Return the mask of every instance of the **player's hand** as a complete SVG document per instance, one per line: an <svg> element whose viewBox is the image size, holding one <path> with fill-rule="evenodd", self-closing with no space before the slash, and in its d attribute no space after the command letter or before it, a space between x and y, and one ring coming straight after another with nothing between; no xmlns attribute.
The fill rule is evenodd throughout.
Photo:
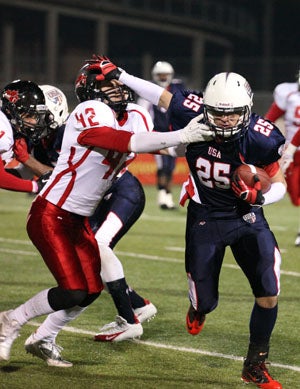
<svg viewBox="0 0 300 389"><path fill-rule="evenodd" d="M283 174L286 174L286 172L288 169L290 165L293 161L293 155L285 154L284 154L280 163L280 164Z"/></svg>
<svg viewBox="0 0 300 389"><path fill-rule="evenodd" d="M29 159L29 155L26 140L23 138L19 138L15 140L13 148L14 155L17 160L18 161L22 163L27 163L25 162Z"/></svg>
<svg viewBox="0 0 300 389"><path fill-rule="evenodd" d="M39 193L47 183L52 173L52 170L49 171L40 176L36 182L37 186L37 190L33 193Z"/></svg>
<svg viewBox="0 0 300 389"><path fill-rule="evenodd" d="M280 166L284 174L286 174L286 172L290 165L293 161L295 152L296 152L297 148L293 143L289 143L287 147L285 149L283 153L282 157L280 161Z"/></svg>
<svg viewBox="0 0 300 389"><path fill-rule="evenodd" d="M98 56L95 56L100 62L99 66L101 70L102 74L96 76L96 80L101 81L106 80L119 79L121 72L121 71L116 65L112 63L108 57L104 56L96 55Z"/></svg>
<svg viewBox="0 0 300 389"><path fill-rule="evenodd" d="M264 202L264 197L262 193L261 187L261 183L258 176L256 174L254 177L254 183L255 181L254 187L249 187L237 174L231 184L232 189L237 197L243 200L252 205L262 205Z"/></svg>
<svg viewBox="0 0 300 389"><path fill-rule="evenodd" d="M191 120L187 125L187 126L180 130L180 135L182 143L186 144L190 143L199 142L209 141L213 139L213 133L209 126L205 124L200 122L203 118L203 114L201 114Z"/></svg>

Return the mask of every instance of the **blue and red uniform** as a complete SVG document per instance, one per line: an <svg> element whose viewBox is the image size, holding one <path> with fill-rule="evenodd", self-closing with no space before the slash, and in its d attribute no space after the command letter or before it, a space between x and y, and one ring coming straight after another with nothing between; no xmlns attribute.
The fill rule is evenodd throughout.
<svg viewBox="0 0 300 389"><path fill-rule="evenodd" d="M218 288L219 276L226 247L230 247L236 260L248 279L255 297L275 296L279 294L280 287L279 274L281 258L276 240L264 216L262 207L253 206L237 198L231 188L231 177L234 170L243 163L247 163L266 168L271 177L277 172L281 148L285 140L279 129L274 124L252 112L249 125L241 130L239 137L233 141L220 143L216 140L187 145L186 157L190 170L190 178L184 186L183 197L189 200L186 229L186 252L185 256L186 270L190 284L190 300L200 313L207 313L215 309L218 303ZM175 130L183 127L194 117L203 112L202 94L192 91L183 91L174 94L169 107L170 120Z"/></svg>

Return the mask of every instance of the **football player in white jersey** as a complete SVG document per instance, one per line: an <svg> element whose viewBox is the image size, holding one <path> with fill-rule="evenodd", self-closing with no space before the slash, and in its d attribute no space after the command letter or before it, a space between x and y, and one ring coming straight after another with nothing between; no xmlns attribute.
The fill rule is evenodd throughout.
<svg viewBox="0 0 300 389"><path fill-rule="evenodd" d="M57 282L57 286L43 290L16 308L0 313L0 360L9 360L11 348L23 325L33 318L62 310L75 313L90 304L100 295L103 285L100 275L101 266L98 246L87 218L92 215L98 204L112 184L116 177L128 164L131 152L138 153L151 152L165 148L201 141L210 137L207 125L198 123L197 117L184 128L175 132L165 133L156 133L152 132L134 133L134 129L121 129L114 112L110 107L102 102L101 82L95 90L95 81L104 80L99 75L100 59L96 57L85 64L96 70L89 77L79 76L76 81L76 88L82 85L83 89L90 92L91 83L94 93L81 94L81 102L70 115L67 121L60 154L57 163L47 184L33 202L27 219L27 232ZM120 98L119 82L109 96L113 99Z"/></svg>
<svg viewBox="0 0 300 389"><path fill-rule="evenodd" d="M136 321L136 316L140 323L150 319L156 314L157 309L150 301L137 294L135 290L127 285L122 264L112 250L118 242L137 220L143 211L145 204L145 195L141 184L127 169L123 169L118 175L112 186L106 194L89 220L91 227L96 236L101 256L101 276L107 288L113 299L118 312L115 322L95 336L95 340L106 341L118 341L135 337L141 334L143 328ZM25 139L20 138L14 149L16 158L23 165L19 171L24 171L24 166L30 170L32 174L39 174L43 170L53 168L57 162L58 151L61 147L61 139L64 129L66 120L69 114L67 99L61 90L51 85L41 86L46 99L46 104L54 119L49 128L46 136L32 149L30 155ZM137 132L144 131L152 131L153 125L148 111L133 102L133 93L125 86L119 86L123 91L121 103L110 100L110 90L114 89L113 84L111 88L104 87L102 100L114 110L120 128L135 128ZM39 351L46 346L39 337L39 333L45 334L43 327L35 332L34 336L35 340L39 340ZM47 326L54 342L54 329L50 328L56 312L51 317L43 326ZM89 75L90 70L87 66L80 70L80 77ZM82 87L80 83L76 91L81 100ZM33 168L37 165L36 158L42 167L37 169ZM49 348L50 334L47 340L47 351ZM30 344L26 349L36 350ZM130 155L131 160L135 155Z"/></svg>
<svg viewBox="0 0 300 389"><path fill-rule="evenodd" d="M277 85L273 94L274 100L270 107L265 115L266 118L274 122L283 116L286 141L284 153L282 159L282 167L285 174L287 185L287 189L291 201L294 206L299 207L300 203L300 147L295 148L289 145L293 137L300 128L300 69L296 78L296 82L287 82ZM299 220L298 230L294 245L300 247L300 208L298 208Z"/></svg>
<svg viewBox="0 0 300 389"><path fill-rule="evenodd" d="M18 80L6 85L1 93L0 130L0 188L9 190L22 192L37 193L42 186L42 179L37 182L33 179L29 180L21 179L19 175L11 174L4 169L4 163L8 164L13 158L13 149L15 140L20 136L26 136L30 137L37 132L43 131L46 126L45 118L47 110L43 93L35 82Z"/></svg>

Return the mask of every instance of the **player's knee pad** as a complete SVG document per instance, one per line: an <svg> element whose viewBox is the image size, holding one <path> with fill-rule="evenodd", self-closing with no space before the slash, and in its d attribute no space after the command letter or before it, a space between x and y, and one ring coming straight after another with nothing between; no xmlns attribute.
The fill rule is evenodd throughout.
<svg viewBox="0 0 300 389"><path fill-rule="evenodd" d="M81 305L81 304L87 297L88 293L84 290L74 290L64 289L60 287L56 287L49 290L48 295L48 300L51 307L53 309L56 311L58 310L71 308L77 305Z"/></svg>
<svg viewBox="0 0 300 389"><path fill-rule="evenodd" d="M87 296L82 303L78 304L82 307L85 307L89 305L95 300L98 298L101 293L99 292L100 293L88 294Z"/></svg>

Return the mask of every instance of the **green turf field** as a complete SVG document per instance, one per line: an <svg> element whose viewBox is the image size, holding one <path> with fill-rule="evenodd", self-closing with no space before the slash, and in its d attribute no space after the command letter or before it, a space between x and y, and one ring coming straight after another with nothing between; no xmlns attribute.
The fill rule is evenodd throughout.
<svg viewBox="0 0 300 389"><path fill-rule="evenodd" d="M143 216L117 246L116 250L123 263L128 282L141 294L152 301L158 308L156 319L144 324L144 333L140 340L108 344L93 342L93 335L103 325L113 320L116 312L109 295L105 292L69 327L58 336L58 343L64 347L63 357L73 362L74 367L66 369L49 367L41 360L26 354L23 346L27 337L35 328L37 321L24 326L12 349L11 360L0 364L0 388L49 388L53 389L102 388L176 388L233 389L246 387L240 381L242 358L247 350L249 317L253 303L251 291L245 278L235 263L229 250L226 255L220 281L220 299L218 308L208 315L204 329L199 336L190 336L185 329L185 317L188 306L187 285L183 259L185 220L185 208L174 211L161 211L156 205L156 190L152 187L145 187L147 202ZM270 370L271 374L282 383L284 389L300 389L300 248L294 247L295 232L298 226L299 211L286 198L279 203L265 208L270 224L278 240L283 256L279 313L271 344L270 360L272 364ZM25 228L26 216L32 197L25 194L0 190L0 311L13 308L41 290L55 285L54 281L39 255L28 239Z"/></svg>

